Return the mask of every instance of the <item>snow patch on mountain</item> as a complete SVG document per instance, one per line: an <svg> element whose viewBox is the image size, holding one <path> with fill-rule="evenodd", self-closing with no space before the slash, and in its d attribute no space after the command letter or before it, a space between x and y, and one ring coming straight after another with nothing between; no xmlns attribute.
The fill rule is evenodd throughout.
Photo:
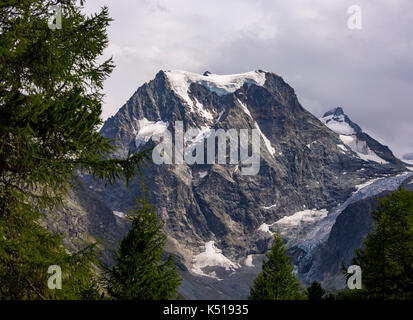
<svg viewBox="0 0 413 320"><path fill-rule="evenodd" d="M264 141L264 143L267 149L272 156L274 156L276 151L275 150L271 144L270 140L264 135L259 126L257 122L254 122L256 128L259 132Z"/></svg>
<svg viewBox="0 0 413 320"><path fill-rule="evenodd" d="M252 116L249 110L246 105L242 103L238 98L237 100L238 102L241 106L244 112L252 119Z"/></svg>
<svg viewBox="0 0 413 320"><path fill-rule="evenodd" d="M259 231L266 233L270 233L271 235L275 234L268 228L270 227L274 224L269 224L271 225L264 223L256 230Z"/></svg>
<svg viewBox="0 0 413 320"><path fill-rule="evenodd" d="M228 271L235 270L240 267L238 264L233 262L223 255L221 250L216 247L214 241L210 241L205 244L205 251L201 253L194 257L194 262L192 268L192 272L201 275L215 278L219 280L216 276L214 272L209 273L205 273L202 269L206 267L221 267Z"/></svg>
<svg viewBox="0 0 413 320"><path fill-rule="evenodd" d="M296 212L291 215L284 217L271 224L263 223L257 230L265 233L269 233L271 236L275 233L271 230L277 229L283 237L289 241L292 240L297 240L302 232L306 233L315 227L317 223L327 217L328 213L327 209L307 209L300 211Z"/></svg>
<svg viewBox="0 0 413 320"><path fill-rule="evenodd" d="M201 179L205 177L208 173L207 171L200 171L198 174Z"/></svg>
<svg viewBox="0 0 413 320"><path fill-rule="evenodd" d="M116 216L120 218L123 218L124 219L126 215L125 214L125 213L118 211L112 211L112 213Z"/></svg>
<svg viewBox="0 0 413 320"><path fill-rule="evenodd" d="M358 192L359 191L364 188L381 179L383 178L375 178L370 180L369 180L364 183L360 184L355 186L356 190L353 194Z"/></svg>
<svg viewBox="0 0 413 320"><path fill-rule="evenodd" d="M136 148L138 148L148 142L153 135L163 133L166 129L167 131L168 124L167 122L159 121L151 121L145 118L138 120L138 132L135 138L135 144Z"/></svg>
<svg viewBox="0 0 413 320"><path fill-rule="evenodd" d="M264 143L267 149L272 156L274 156L276 151L275 150L272 146L270 141L264 134L261 130L257 122L255 121L254 120L254 124L256 128L259 132L264 141ZM238 102L245 113L252 119L253 119L251 114L247 106L238 99L237 100Z"/></svg>
<svg viewBox="0 0 413 320"><path fill-rule="evenodd" d="M253 260L253 255L248 255L244 262L245 266L250 267L254 267Z"/></svg>
<svg viewBox="0 0 413 320"><path fill-rule="evenodd" d="M315 141L311 142L311 143L306 145L307 147L307 148L311 149L311 145L315 143L317 143L317 141Z"/></svg>
<svg viewBox="0 0 413 320"><path fill-rule="evenodd" d="M352 149L357 155L357 156L363 160L368 161L373 161L382 164L388 164L388 162L379 157L377 154L368 147L366 141L361 141L363 140L358 139L357 135L340 135L340 137L341 141Z"/></svg>
<svg viewBox="0 0 413 320"><path fill-rule="evenodd" d="M335 132L339 134L347 135L351 135L356 134L356 132L345 120L345 116L343 115L335 116L334 114L321 118L320 120L328 127Z"/></svg>
<svg viewBox="0 0 413 320"><path fill-rule="evenodd" d="M189 95L189 88L192 83L196 83L201 85L220 96L235 92L245 84L255 84L260 86L264 85L266 79L265 72L255 71L245 73L228 75L218 75L209 73L205 75L202 75L190 72L179 70L175 70L171 71L166 71L165 73L174 92L182 98L190 107L194 104Z"/></svg>
<svg viewBox="0 0 413 320"><path fill-rule="evenodd" d="M195 103L194 105L197 112L197 113L208 120L212 120L213 118L213 117L212 113L208 110L195 98L194 97ZM191 112L195 112L193 107L191 107Z"/></svg>
<svg viewBox="0 0 413 320"><path fill-rule="evenodd" d="M263 206L262 209L267 210L271 209L272 208L276 207L276 204L272 204L274 205L267 206Z"/></svg>
<svg viewBox="0 0 413 320"><path fill-rule="evenodd" d="M275 222L276 226L281 226L286 228L299 226L306 223L313 223L320 220L325 217L327 216L328 212L326 209L316 210L318 209L308 209L301 211L297 212L292 215L288 216L286 216Z"/></svg>
<svg viewBox="0 0 413 320"><path fill-rule="evenodd" d="M340 144L338 144L337 147L339 147L341 150L346 151L347 151L347 149L344 145Z"/></svg>

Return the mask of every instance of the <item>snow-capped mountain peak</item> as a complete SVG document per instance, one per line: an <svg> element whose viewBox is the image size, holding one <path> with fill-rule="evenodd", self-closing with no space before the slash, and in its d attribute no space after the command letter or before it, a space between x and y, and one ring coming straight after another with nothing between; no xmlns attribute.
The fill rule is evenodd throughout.
<svg viewBox="0 0 413 320"><path fill-rule="evenodd" d="M337 107L335 108L334 108L326 112L323 117L326 117L331 115L338 116L345 115L344 110L343 111L342 107Z"/></svg>
<svg viewBox="0 0 413 320"><path fill-rule="evenodd" d="M320 119L325 125L338 134L342 142L355 152L358 157L366 161L372 161L381 164L388 164L388 162L381 157L375 152L376 150L383 151L381 145L363 132L361 128L346 115L341 107L337 107L325 113Z"/></svg>
<svg viewBox="0 0 413 320"><path fill-rule="evenodd" d="M260 70L237 74L223 75L213 74L208 71L203 74L203 75L186 71L178 70L174 70L170 71L165 71L166 76L174 92L184 100L188 105L192 105L193 103L189 96L189 88L192 83L196 83L201 85L220 96L232 93L239 89L245 84L253 84L263 86L266 80L265 71Z"/></svg>
<svg viewBox="0 0 413 320"><path fill-rule="evenodd" d="M350 118L346 115L341 107L337 107L325 113L320 120L332 130L339 134L348 135L357 134L362 132L361 128L356 124L350 120Z"/></svg>

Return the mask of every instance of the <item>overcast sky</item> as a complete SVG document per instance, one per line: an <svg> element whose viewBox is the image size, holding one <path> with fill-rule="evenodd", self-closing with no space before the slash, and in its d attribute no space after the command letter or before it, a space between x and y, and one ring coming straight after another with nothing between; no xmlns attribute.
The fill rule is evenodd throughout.
<svg viewBox="0 0 413 320"><path fill-rule="evenodd" d="M88 0L85 7L88 12L97 11L102 5L107 5L111 16L114 20L109 28L109 45L105 54L114 57L116 68L105 84L104 92L106 96L103 114L104 119L113 114L120 108L139 86L152 79L159 70L179 69L202 73L207 70L219 74L239 73L259 69L273 72L283 77L295 90L302 105L318 117L333 107L341 106L354 122L358 123L364 131L388 146L399 156L413 150L413 0L323 0L277 0L268 1L236 0L210 0L206 1L182 0ZM347 11L351 5L358 5L362 10L362 29L350 30L346 24L350 15Z"/></svg>

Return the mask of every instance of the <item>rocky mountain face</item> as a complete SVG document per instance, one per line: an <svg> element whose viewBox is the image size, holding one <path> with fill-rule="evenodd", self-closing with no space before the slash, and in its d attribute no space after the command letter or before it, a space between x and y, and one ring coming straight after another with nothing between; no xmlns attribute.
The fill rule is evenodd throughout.
<svg viewBox="0 0 413 320"><path fill-rule="evenodd" d="M355 249L362 247L367 234L374 228L374 221L370 213L373 210L377 207L378 199L389 196L392 191L383 191L377 195L368 197L350 204L342 212L337 218L335 223L332 228L327 241L322 245L314 256L313 262L315 266L311 275L311 280L316 280L321 282L324 287L330 290L337 290L345 287L345 280L343 277L342 263L347 266L351 265ZM413 176L409 175L409 177L400 179L402 187L413 192ZM395 185L399 184L398 181Z"/></svg>
<svg viewBox="0 0 413 320"><path fill-rule="evenodd" d="M337 133L344 144L352 149L360 158L368 161L372 161L383 164L389 163L401 165L400 159L396 158L388 147L381 144L365 133L362 130L358 125L351 121L349 117L344 113L343 108L339 107L329 111L320 119L324 124Z"/></svg>
<svg viewBox="0 0 413 320"><path fill-rule="evenodd" d="M71 251L77 251L83 249L87 244L98 242L102 259L109 264L113 263L114 253L123 237L129 228L128 222L120 215L105 204L98 194L83 184L79 184L77 187L71 190L61 206L46 216L41 222L45 226L51 231L62 234L64 241L64 245Z"/></svg>
<svg viewBox="0 0 413 320"><path fill-rule="evenodd" d="M244 163L238 162L231 164L227 151L226 164L181 163L163 164L148 163L142 172L150 201L163 223L168 240L167 251L175 253L180 272L184 280L180 290L185 298L202 299L242 299L247 297L250 285L259 270L264 253L270 248L274 231L279 230L287 245L297 273L304 284L314 279L326 280L336 274L323 263L324 250L344 250L332 236L340 233L335 231L343 213L354 202L392 188L396 188L407 176L410 169L393 155L390 150L366 134L346 116L341 108L334 109L319 119L302 107L293 89L279 75L260 70L247 73L221 76L207 72L202 75L181 71L160 71L153 80L140 87L115 115L107 120L101 130L103 136L113 139L116 149L113 156L124 157L129 151L133 153L155 146L152 136L170 131L174 148L181 143L186 148L196 145L213 134L213 130L256 129L260 136L260 167L256 175L242 175ZM132 181L128 190L122 182L108 188L86 176L82 176L84 188L73 195L72 203L67 206L61 219L73 221L73 216L86 220L88 230L83 230L83 234L90 232L104 240L106 251L111 251L115 243L127 232L128 224L123 218L128 209L134 207L134 197L141 195L141 183L138 178ZM199 129L193 139L179 140L177 121L181 121L185 133L191 128ZM368 218L363 216L363 233L370 228ZM326 264L336 264L337 255L333 253ZM108 252L103 258L108 264L112 261ZM357 212L369 209L367 204Z"/></svg>

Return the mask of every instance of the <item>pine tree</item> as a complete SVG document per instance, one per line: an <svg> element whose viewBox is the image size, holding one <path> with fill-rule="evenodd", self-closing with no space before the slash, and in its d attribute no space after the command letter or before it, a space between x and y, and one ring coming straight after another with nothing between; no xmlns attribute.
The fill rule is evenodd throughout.
<svg viewBox="0 0 413 320"><path fill-rule="evenodd" d="M163 225L158 220L155 212L147 202L144 192L143 198L136 202L135 210L127 215L132 222L132 226L125 238L121 242L115 266L108 270L106 282L108 292L114 299L129 300L156 300L173 299L178 297L177 292L178 287L181 281L172 255L165 257L164 250L166 242L166 238L163 232Z"/></svg>
<svg viewBox="0 0 413 320"><path fill-rule="evenodd" d="M306 293L308 297L309 300L321 300L323 297L325 293L325 291L322 287L320 283L316 281L315 280L307 290Z"/></svg>
<svg viewBox="0 0 413 320"><path fill-rule="evenodd" d="M250 290L249 300L288 300L303 299L306 297L302 292L298 279L293 273L293 268L286 254L286 249L279 234L274 234L274 243L272 246L271 251L266 254L267 260L263 262L262 270L254 281L254 285Z"/></svg>
<svg viewBox="0 0 413 320"><path fill-rule="evenodd" d="M71 256L62 245L62 239L59 235L55 235L44 229L37 221L39 217L39 212L33 209L30 204L25 204L17 201L14 207L25 215L13 214L0 218L0 228L1 232L0 243L0 299L95 299L99 298L98 281L91 266L98 263L95 250L93 245L88 246ZM49 276L48 269L52 265L58 265L62 271L62 289L50 290L47 285Z"/></svg>
<svg viewBox="0 0 413 320"><path fill-rule="evenodd" d="M361 267L362 273L362 282L363 290L358 295L364 294L364 298L383 299L413 299L413 192L401 188L394 192L387 198L380 199L376 210L371 213L375 221L375 227L373 231L368 234L361 249L357 249L355 257L352 263Z"/></svg>
<svg viewBox="0 0 413 320"><path fill-rule="evenodd" d="M103 51L108 42L106 29L111 20L106 6L98 13L87 17L82 11L82 5L73 0L64 0L57 4L62 8L62 29L51 30L48 26L51 8L57 2L50 0L9 0L0 2L0 299L12 299L95 298L96 294L92 268L95 263L93 245L71 255L62 246L62 239L39 226L38 222L45 212L51 212L67 193L68 189L74 187L77 173L89 173L110 183L119 178L129 179L135 174L146 154L129 155L124 159L109 159L110 153L113 149L111 142L100 135L97 130L101 123L102 95L100 91L106 78L114 66L111 58L99 63ZM47 286L48 266L61 263L63 275L63 290L49 290Z"/></svg>

